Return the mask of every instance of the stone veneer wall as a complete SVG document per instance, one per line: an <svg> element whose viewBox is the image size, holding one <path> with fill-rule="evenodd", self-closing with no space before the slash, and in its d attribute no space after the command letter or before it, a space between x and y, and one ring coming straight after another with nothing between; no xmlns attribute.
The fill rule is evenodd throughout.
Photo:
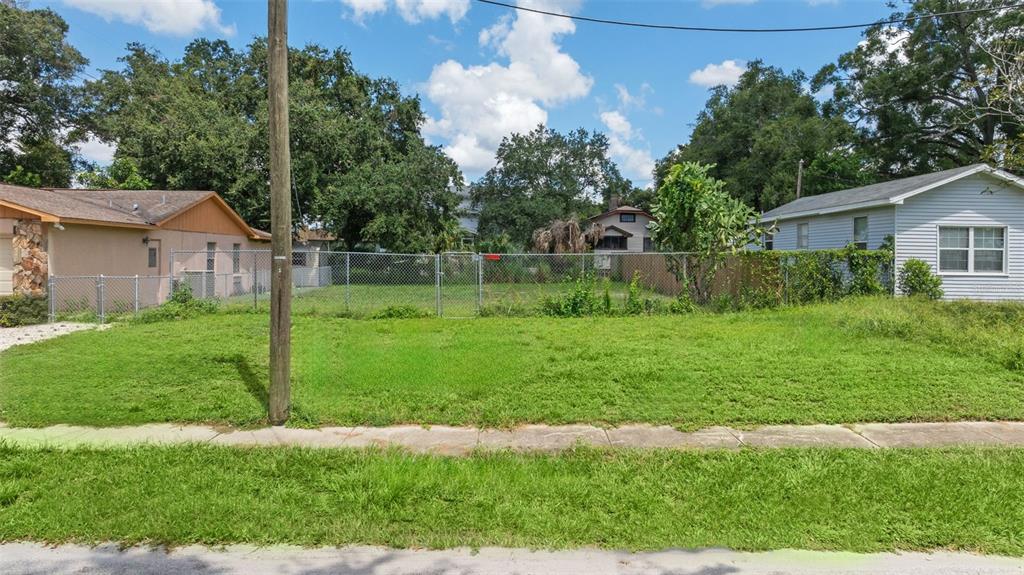
<svg viewBox="0 0 1024 575"><path fill-rule="evenodd" d="M48 273L48 258L46 242L42 222L35 220L18 220L15 225L13 243L14 274L13 279L13 293L34 296L46 296Z"/></svg>

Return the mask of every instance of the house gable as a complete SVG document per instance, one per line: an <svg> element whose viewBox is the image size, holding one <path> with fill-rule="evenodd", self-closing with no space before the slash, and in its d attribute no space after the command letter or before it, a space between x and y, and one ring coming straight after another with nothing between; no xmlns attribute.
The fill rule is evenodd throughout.
<svg viewBox="0 0 1024 575"><path fill-rule="evenodd" d="M248 225L220 199L216 195L212 195L207 198L156 224L159 228L168 230L198 232L253 237L254 233Z"/></svg>

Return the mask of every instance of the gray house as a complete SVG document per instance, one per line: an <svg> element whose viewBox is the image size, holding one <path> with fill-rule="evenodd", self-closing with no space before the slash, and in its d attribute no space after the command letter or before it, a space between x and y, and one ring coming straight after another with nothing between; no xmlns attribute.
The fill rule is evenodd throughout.
<svg viewBox="0 0 1024 575"><path fill-rule="evenodd" d="M764 213L761 220L775 223L776 233L765 238L765 249L789 250L842 248L851 243L866 249L878 249L888 235L893 237L897 269L910 258L926 261L942 279L946 298L986 300L1024 299L1024 179L981 163L970 166L799 199Z"/></svg>

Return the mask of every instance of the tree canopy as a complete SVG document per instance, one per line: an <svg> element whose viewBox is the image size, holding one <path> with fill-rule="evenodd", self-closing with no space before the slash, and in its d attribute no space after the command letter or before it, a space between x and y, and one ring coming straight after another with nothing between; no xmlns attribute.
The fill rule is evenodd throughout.
<svg viewBox="0 0 1024 575"><path fill-rule="evenodd" d="M1001 148L1007 143L1019 145L1022 129L1021 117L997 106L1000 98L1015 81L1019 89L1019 65L1014 76L994 65L994 56L1024 53L1024 10L1011 9L959 14L940 18L919 18L897 24L874 26L866 30L864 41L815 75L815 86L832 86L834 96L827 107L848 118L858 129L857 147L869 158L873 170L882 177L907 176L987 160L1002 163ZM894 11L890 18L901 19L937 12L998 6L991 0L910 0ZM1019 92L1014 106L1019 112L1022 106Z"/></svg>
<svg viewBox="0 0 1024 575"><path fill-rule="evenodd" d="M351 248L363 243L390 249L428 249L446 224L456 216L462 177L456 165L436 147L426 145L419 131L424 118L418 98L403 96L393 80L370 78L354 70L348 52L311 45L289 51L292 168L295 220L299 224L324 224ZM264 227L269 220L266 42L260 38L244 49L235 49L225 42L200 39L190 43L180 61L168 61L143 45L130 44L121 70L105 71L99 80L87 83L89 128L103 139L117 144L116 157L129 159L138 166L139 175L161 189L208 189L217 191L251 224Z"/></svg>
<svg viewBox="0 0 1024 575"><path fill-rule="evenodd" d="M632 191L632 185L619 171L608 155L609 142L606 135L580 128L566 134L540 125L529 133L512 135L503 139L496 154L496 165L471 187L471 202L480 212L479 230L484 237L506 234L516 243L525 244L530 242L533 231L555 220L565 220L575 216L584 218L597 213L601 202L614 194L620 195Z"/></svg>
<svg viewBox="0 0 1024 575"><path fill-rule="evenodd" d="M788 74L779 69L754 60L733 87L719 86L713 89L704 109L699 114L689 142L682 145L658 162L655 175L656 187L660 188L672 166L684 162L711 164L710 176L724 181L731 194L759 210L768 210L795 198L798 160L805 160L804 195L810 195L832 191L865 183L861 159L851 148L854 141L854 130L843 117L825 114L811 93L805 88L806 77L799 71Z"/></svg>
<svg viewBox="0 0 1024 575"><path fill-rule="evenodd" d="M83 136L77 125L79 90L75 78L88 61L66 40L68 26L61 17L49 9L23 10L11 3L0 1L0 179L58 187L70 186L74 168L72 144Z"/></svg>

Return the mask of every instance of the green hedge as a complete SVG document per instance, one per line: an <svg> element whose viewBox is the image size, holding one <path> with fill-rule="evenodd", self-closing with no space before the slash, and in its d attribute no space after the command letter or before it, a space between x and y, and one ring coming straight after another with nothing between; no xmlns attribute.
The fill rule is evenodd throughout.
<svg viewBox="0 0 1024 575"><path fill-rule="evenodd" d="M712 305L719 309L736 308L769 307L786 304L795 305L838 300L849 296L886 294L893 292L892 252L888 250L860 250L849 247L845 249L785 251L744 251L732 256L716 276Z"/></svg>
<svg viewBox="0 0 1024 575"><path fill-rule="evenodd" d="M45 323L48 319L48 300L44 298L20 295L0 296L0 328Z"/></svg>

